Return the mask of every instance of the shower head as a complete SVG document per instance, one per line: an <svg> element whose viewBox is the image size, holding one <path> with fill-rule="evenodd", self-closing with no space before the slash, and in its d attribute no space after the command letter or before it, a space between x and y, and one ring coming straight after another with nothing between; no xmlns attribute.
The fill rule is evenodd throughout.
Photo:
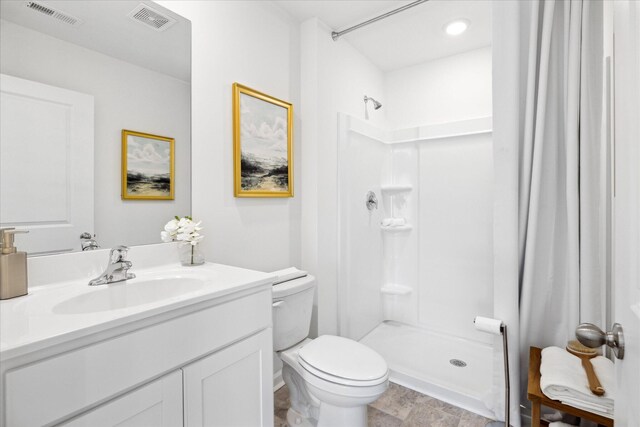
<svg viewBox="0 0 640 427"><path fill-rule="evenodd" d="M381 108L382 106L382 104L374 99L365 95L364 98L365 105L368 101L372 101L375 110L377 110Z"/></svg>
<svg viewBox="0 0 640 427"><path fill-rule="evenodd" d="M374 99L366 95L364 96L365 110L365 119L368 120L369 116L367 107L368 105L368 101L372 101L375 110L381 109L382 105L382 104Z"/></svg>

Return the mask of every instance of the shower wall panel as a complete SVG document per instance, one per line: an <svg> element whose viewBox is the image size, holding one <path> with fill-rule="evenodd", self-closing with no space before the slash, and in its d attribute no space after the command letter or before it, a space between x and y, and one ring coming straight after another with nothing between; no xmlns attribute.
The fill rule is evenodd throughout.
<svg viewBox="0 0 640 427"><path fill-rule="evenodd" d="M383 270L382 265L382 238L380 230L380 222L383 217L382 198L380 189L381 177L386 175L389 168L390 156L390 147L375 139L353 132L344 132L340 142L340 174L339 184L341 225L340 230L341 251L339 260L340 268L340 305L345 305L338 310L347 318L340 318L340 335L359 340L382 321L382 313L380 289L382 285ZM368 210L365 204L367 191L373 191L379 200L378 209Z"/></svg>
<svg viewBox="0 0 640 427"><path fill-rule="evenodd" d="M472 325L475 315L491 316L493 312L492 232L493 228L492 135L490 129L490 118L448 123L398 131L386 131L346 115L340 115L339 124L339 276L339 317L340 334L358 340L383 321L394 321L462 339L491 344L491 337L476 331ZM370 211L365 206L366 193L374 190L378 200L378 208ZM381 227L382 220L389 218L407 221L402 227Z"/></svg>
<svg viewBox="0 0 640 427"><path fill-rule="evenodd" d="M409 189L405 191L393 192L385 194L383 189L385 216L405 220L410 229L402 232L383 232L384 264L384 288L393 290L395 287L401 291L396 294L389 292L383 293L383 312L384 320L390 320L417 325L418 317L417 291L418 236L417 232L419 215L418 208L418 194L416 186L418 178L419 160L416 143L411 142L407 143L392 144L391 163L391 179L382 182L391 186L402 186Z"/></svg>
<svg viewBox="0 0 640 427"><path fill-rule="evenodd" d="M418 142L419 160L419 254L418 272L419 276L418 307L419 325L425 328L476 341L490 343L492 337L474 330L473 318L478 315L491 317L493 312L492 229L493 220L492 167L492 143L491 132L474 135L458 136L430 141Z"/></svg>

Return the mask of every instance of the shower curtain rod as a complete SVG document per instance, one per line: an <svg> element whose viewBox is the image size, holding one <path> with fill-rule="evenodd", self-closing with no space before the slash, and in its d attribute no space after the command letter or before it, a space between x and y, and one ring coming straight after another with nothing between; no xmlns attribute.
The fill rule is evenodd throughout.
<svg viewBox="0 0 640 427"><path fill-rule="evenodd" d="M361 23L338 32L334 31L331 34L332 39L335 41L343 35L355 30L388 17L413 7L426 2L430 0L418 0L404 6L397 8L379 16L373 18Z"/></svg>

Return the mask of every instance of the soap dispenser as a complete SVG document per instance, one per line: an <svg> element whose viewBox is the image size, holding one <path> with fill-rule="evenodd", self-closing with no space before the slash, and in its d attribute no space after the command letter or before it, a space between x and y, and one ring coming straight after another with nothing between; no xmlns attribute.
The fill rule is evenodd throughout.
<svg viewBox="0 0 640 427"><path fill-rule="evenodd" d="M25 230L16 230L13 228L0 229L1 242L0 265L0 300L8 299L24 295L28 293L27 280L27 257L25 252L18 252L14 244L14 235L20 233L29 233Z"/></svg>

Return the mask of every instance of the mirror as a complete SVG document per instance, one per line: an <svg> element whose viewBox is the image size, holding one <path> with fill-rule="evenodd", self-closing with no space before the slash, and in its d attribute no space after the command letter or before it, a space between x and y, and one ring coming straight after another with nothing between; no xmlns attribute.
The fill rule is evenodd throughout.
<svg viewBox="0 0 640 427"><path fill-rule="evenodd" d="M176 215L191 215L190 167L191 25L189 21L150 1L46 1L2 1L0 8L0 63L2 103L0 111L0 226L27 229L31 232L16 239L17 247L32 256L76 251L101 247L158 243L164 224ZM122 183L130 177L128 195L141 195L140 178L164 187L161 197L122 197ZM125 151L123 147L123 130L151 136L130 143ZM155 175L139 176L146 171L160 171ZM171 149L159 142L173 140ZM129 166L124 173L122 163Z"/></svg>

